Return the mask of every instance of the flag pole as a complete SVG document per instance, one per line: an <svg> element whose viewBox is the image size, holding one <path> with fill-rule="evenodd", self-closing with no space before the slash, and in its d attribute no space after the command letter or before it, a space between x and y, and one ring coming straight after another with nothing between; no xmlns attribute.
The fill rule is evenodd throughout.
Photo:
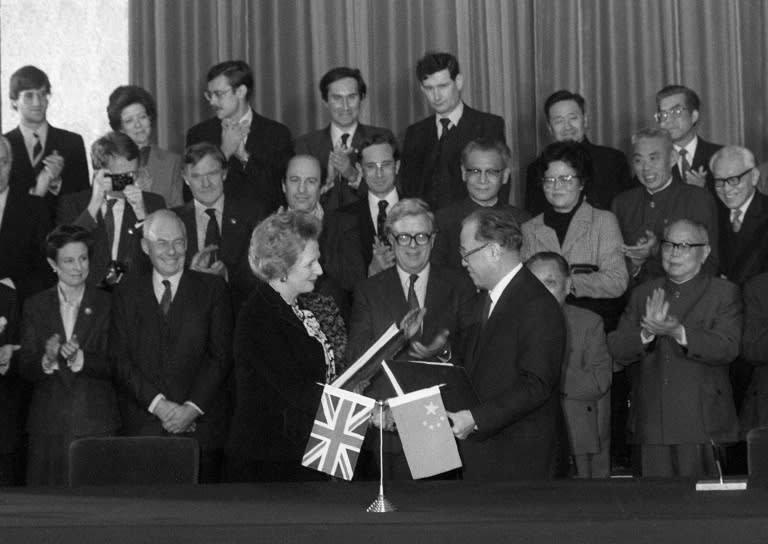
<svg viewBox="0 0 768 544"><path fill-rule="evenodd" d="M397 510L397 507L384 496L383 477L383 419L384 401L377 401L379 408L379 459L380 471L379 492L377 497L366 510L367 512L380 513L392 512Z"/></svg>

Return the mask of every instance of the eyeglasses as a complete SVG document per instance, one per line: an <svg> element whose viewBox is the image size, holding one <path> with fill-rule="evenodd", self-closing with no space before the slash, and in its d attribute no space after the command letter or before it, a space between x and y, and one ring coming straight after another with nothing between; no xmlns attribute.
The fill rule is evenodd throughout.
<svg viewBox="0 0 768 544"><path fill-rule="evenodd" d="M213 171L202 174L194 173L189 175L190 180L198 182L203 180L210 181L218 181L222 176L225 171L224 169L218 169Z"/></svg>
<svg viewBox="0 0 768 544"><path fill-rule="evenodd" d="M36 100L39 102L43 102L47 101L50 95L49 91L41 90L25 90L20 92L18 100L25 104L33 104Z"/></svg>
<svg viewBox="0 0 768 544"><path fill-rule="evenodd" d="M480 246L471 250L465 252L460 249L459 252L462 261L467 261L470 256L480 251L489 246L491 242L488 242Z"/></svg>
<svg viewBox="0 0 768 544"><path fill-rule="evenodd" d="M751 167L739 174L725 178L714 178L714 185L716 189L722 189L726 183L731 187L735 187L741 183L742 177L754 170L754 167Z"/></svg>
<svg viewBox="0 0 768 544"><path fill-rule="evenodd" d="M654 114L654 118L658 124L659 123L666 121L669 119L677 119L681 117L684 111L689 111L689 108L684 107L679 105L674 107L669 110L660 110Z"/></svg>
<svg viewBox="0 0 768 544"><path fill-rule="evenodd" d="M466 177L471 180L476 180L480 179L484 176L490 181L499 181L503 175L504 169L491 169L483 170L475 168L471 169L465 169Z"/></svg>
<svg viewBox="0 0 768 544"><path fill-rule="evenodd" d="M434 233L417 233L413 235L406 233L391 233L393 238L399 246L410 246L412 242L419 246L423 246L429 243Z"/></svg>
<svg viewBox="0 0 768 544"><path fill-rule="evenodd" d="M554 188L558 184L563 187L568 188L572 188L578 181L580 179L579 176L573 175L563 175L556 177L542 177L542 186L547 189Z"/></svg>
<svg viewBox="0 0 768 544"><path fill-rule="evenodd" d="M158 240L147 240L151 243L158 249L163 252L168 251L172 247L177 252L183 252L186 248L187 244L187 240L183 238L179 238L172 241L162 239Z"/></svg>
<svg viewBox="0 0 768 544"><path fill-rule="evenodd" d="M388 161L376 162L368 162L363 165L364 170L369 174L374 174L381 170L382 171L393 171L395 167L395 160L386 160Z"/></svg>
<svg viewBox="0 0 768 544"><path fill-rule="evenodd" d="M230 88L223 90L205 91L203 94L206 100L210 102L214 97L219 100L223 97L228 93L234 90L230 87Z"/></svg>
<svg viewBox="0 0 768 544"><path fill-rule="evenodd" d="M707 243L690 243L686 242L678 243L666 240L661 240L661 247L662 251L671 252L669 253L687 254L691 252L693 248L702 247L707 246Z"/></svg>

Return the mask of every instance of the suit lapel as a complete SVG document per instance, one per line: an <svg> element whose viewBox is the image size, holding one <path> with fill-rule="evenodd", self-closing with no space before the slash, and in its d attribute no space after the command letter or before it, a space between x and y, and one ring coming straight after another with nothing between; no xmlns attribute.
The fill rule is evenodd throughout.
<svg viewBox="0 0 768 544"><path fill-rule="evenodd" d="M387 303L387 312L390 316L390 320L398 324L409 310L402 288L397 270L395 265L383 272L386 275L384 284L385 296Z"/></svg>
<svg viewBox="0 0 768 544"><path fill-rule="evenodd" d="M187 266L190 263L192 256L199 251L196 218L194 206L194 199L177 209L177 214L185 225L187 238L187 253L185 258Z"/></svg>
<svg viewBox="0 0 768 544"><path fill-rule="evenodd" d="M586 207L586 202L583 202L574 215L563 242L561 254L568 255L572 247L584 237L589 235L592 222L591 219L592 214ZM557 247L555 246L544 246L547 247ZM546 230L551 231L551 229Z"/></svg>
<svg viewBox="0 0 768 544"><path fill-rule="evenodd" d="M364 259L366 267L371 262L372 256L372 247L375 236L375 229L368 204L368 197L359 199L357 204L358 222L360 235L361 249Z"/></svg>
<svg viewBox="0 0 768 544"><path fill-rule="evenodd" d="M126 261L134 255L134 245L136 241L134 236L137 219L130 204L125 199L124 204L124 208L117 254L118 260L129 265L132 263Z"/></svg>

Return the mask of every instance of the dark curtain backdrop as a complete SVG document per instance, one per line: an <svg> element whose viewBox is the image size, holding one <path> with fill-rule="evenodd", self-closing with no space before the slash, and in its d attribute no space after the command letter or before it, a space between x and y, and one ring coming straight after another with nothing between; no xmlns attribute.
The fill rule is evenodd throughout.
<svg viewBox="0 0 768 544"><path fill-rule="evenodd" d="M591 140L627 151L632 131L653 123L654 93L668 83L682 83L698 91L703 102L701 135L712 141L745 145L755 152L759 161L768 160L768 137L765 126L768 99L768 0L132 0L130 6L131 82L145 87L157 97L159 113L157 132L159 145L181 152L186 128L211 115L202 96L207 68L225 59L244 59L252 65L256 78L253 106L258 112L288 124L295 137L329 122L316 87L320 76L332 66L347 65L360 68L370 87L362 116L364 122L390 127L401 138L408 125L430 113L418 89L414 71L416 59L429 49L455 52L465 77L464 100L474 107L502 115L507 121L507 135L514 157L512 201L522 201L519 172L549 140L541 108L547 95L561 87L579 91L586 97Z"/></svg>

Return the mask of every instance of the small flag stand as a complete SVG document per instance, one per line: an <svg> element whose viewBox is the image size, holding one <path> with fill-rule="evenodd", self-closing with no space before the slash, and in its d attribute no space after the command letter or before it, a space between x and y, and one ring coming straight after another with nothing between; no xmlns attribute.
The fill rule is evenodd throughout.
<svg viewBox="0 0 768 544"><path fill-rule="evenodd" d="M383 483L383 419L384 401L378 401L380 410L379 415L379 447L380 473L379 492L377 497L366 510L367 512L378 513L383 513L396 511L397 507L385 497Z"/></svg>

